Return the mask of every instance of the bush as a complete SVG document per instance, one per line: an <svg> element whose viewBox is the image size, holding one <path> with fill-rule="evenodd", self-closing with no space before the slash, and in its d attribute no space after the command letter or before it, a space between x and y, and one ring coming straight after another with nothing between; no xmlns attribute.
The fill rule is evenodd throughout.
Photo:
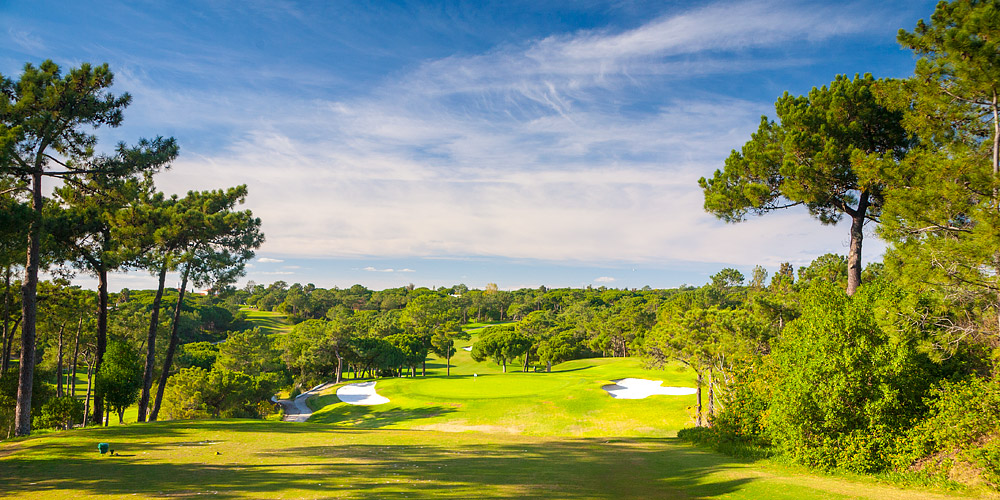
<svg viewBox="0 0 1000 500"><path fill-rule="evenodd" d="M242 372L219 369L208 371L198 367L183 369L169 378L164 397L164 412L167 417L173 419L192 419L218 417L233 418L260 418L274 410L268 401L277 387L277 380L283 378L281 374L265 373L255 378Z"/></svg>
<svg viewBox="0 0 1000 500"><path fill-rule="evenodd" d="M919 470L934 476L970 483L984 481L995 487L1000 486L1000 381L979 377L971 377L964 380L942 383L929 400L929 415L910 430L905 438L901 440L903 453L895 460L898 468ZM973 477L965 477L971 470Z"/></svg>
<svg viewBox="0 0 1000 500"><path fill-rule="evenodd" d="M819 283L807 290L802 316L787 327L771 358L777 379L766 420L768 430L775 444L793 460L823 469L842 468L864 473L882 470L889 466L903 435L925 411L924 396L935 379L934 365L917 348L919 336L902 322L908 298L902 291L887 284L875 282L862 286L852 298L834 285Z"/></svg>
<svg viewBox="0 0 1000 500"><path fill-rule="evenodd" d="M60 397L53 398L43 405L41 415L33 419L32 426L36 428L56 428L69 429L75 423L82 422L83 418L84 406L82 402L74 397L69 395Z"/></svg>

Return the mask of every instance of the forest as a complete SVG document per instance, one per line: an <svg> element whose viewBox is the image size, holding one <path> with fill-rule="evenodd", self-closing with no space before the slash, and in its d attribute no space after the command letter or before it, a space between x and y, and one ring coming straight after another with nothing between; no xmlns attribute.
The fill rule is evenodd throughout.
<svg viewBox="0 0 1000 500"><path fill-rule="evenodd" d="M111 153L97 154L92 127L118 127L132 96L110 93L113 76L108 67L83 64L66 72L50 60L0 81L0 266L3 270L3 355L0 376L0 436L27 436L33 429L99 425L137 405L139 422L161 419L262 418L278 411L268 399L280 390L295 394L321 382L388 377L421 377L431 353L448 364L469 323L486 324L471 351L474 360L490 360L508 370L543 372L564 361L602 357L636 357L652 368L681 364L691 369L697 391L690 424L678 436L741 458L779 457L825 471L914 474L943 480L1000 486L1000 7L995 2L941 1L930 20L898 34L899 43L918 57L912 78L879 80L870 75L841 75L801 96L786 93L775 101L775 118L762 117L758 130L712 174L699 179L706 211L731 224L793 207L806 210L820 224L846 223L847 256L828 253L797 269L785 262L773 273L757 265L748 276L733 268L722 268L703 285L669 289L547 288L504 290L492 283L480 290L466 286L326 289L302 283L236 284L264 239L259 218L238 207L247 196L246 185L170 196L158 191L153 179L180 154L176 140L160 137L115 146ZM126 270L158 276L158 289L109 291L109 273ZM291 325L286 333L268 333L247 321L252 310L284 313ZM863 259L863 238L873 233L889 246L880 259ZM100 284L96 292L71 285L74 274L94 275ZM180 272L180 287L166 288L167 272ZM206 288L205 295L187 292L192 285Z"/></svg>

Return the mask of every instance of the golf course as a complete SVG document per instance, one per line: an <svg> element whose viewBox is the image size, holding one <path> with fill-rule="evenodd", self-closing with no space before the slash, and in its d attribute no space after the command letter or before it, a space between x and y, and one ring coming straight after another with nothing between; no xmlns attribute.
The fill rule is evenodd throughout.
<svg viewBox="0 0 1000 500"><path fill-rule="evenodd" d="M451 376L446 378L444 360L429 357L426 377L377 379L374 389L390 402L371 406L346 404L336 396L337 388L357 381L347 380L308 399L314 415L305 423L231 419L159 422L36 434L0 444L0 476L21 478L5 484L0 496L7 498L319 498L673 498L685 499L742 498L828 499L833 498L911 499L960 497L968 492L908 490L872 479L841 475L819 475L799 467L766 461L741 461L690 445L674 437L679 429L690 425L695 395L656 395L641 399L614 399L603 387L625 377L662 381L664 386L693 387L693 374L679 365L650 371L633 358L582 359L555 365L551 373L502 371L494 363L473 361L462 342L451 360ZM98 443L108 443L114 454L99 454Z"/></svg>

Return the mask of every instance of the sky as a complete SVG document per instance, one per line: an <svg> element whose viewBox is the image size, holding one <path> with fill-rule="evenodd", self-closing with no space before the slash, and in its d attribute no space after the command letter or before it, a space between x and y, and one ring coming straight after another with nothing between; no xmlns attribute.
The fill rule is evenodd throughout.
<svg viewBox="0 0 1000 500"><path fill-rule="evenodd" d="M824 253L847 254L848 225L824 226L796 208L728 225L705 212L698 179L720 169L731 150L741 148L783 92L802 95L842 74L900 78L912 75L915 57L896 43L896 33L930 17L936 1L561 1L445 2L367 1L0 1L0 74L16 79L25 64L51 59L66 69L85 63L108 63L115 76L114 93L128 92L134 99L120 128L95 130L104 148L145 137L174 136L182 154L155 182L168 194L248 184L246 208L262 219L266 240L239 284L281 281L331 288L362 284L370 288L499 284L499 288L554 287L664 288L703 283L722 268L735 267L748 275L756 264L775 272L782 261L801 267ZM112 275L110 289L155 287L155 279L143 270ZM886 247L867 226L864 261L877 261ZM95 281L81 272L75 281L89 288Z"/></svg>

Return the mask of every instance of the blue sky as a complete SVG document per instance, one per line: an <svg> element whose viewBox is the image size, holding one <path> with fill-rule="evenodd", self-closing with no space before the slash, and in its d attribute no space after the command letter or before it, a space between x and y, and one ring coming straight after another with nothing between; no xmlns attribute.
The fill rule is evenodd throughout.
<svg viewBox="0 0 1000 500"><path fill-rule="evenodd" d="M915 58L895 43L896 31L932 14L935 1L793 2L767 1L670 2L594 1L567 2L284 2L280 1L120 2L0 1L0 73L16 77L25 63L50 58L65 67L107 61L116 75L115 90L134 96L122 128L98 131L104 145L158 135L177 137L183 154L156 182L168 194L248 183L248 207L262 219L267 240L246 275L260 284L277 280L343 287L358 283L374 288L496 283L502 288L549 286L669 287L702 283L724 266L748 272L757 263L774 271L781 262L803 265L825 252L847 253L847 226L823 227L800 210L777 213L729 226L704 213L697 178L713 173L733 148L739 148L784 91L799 95L840 75L872 72L877 78L910 76ZM111 289L152 287L155 280L142 271L114 276ZM885 246L867 229L865 261L877 260Z"/></svg>

